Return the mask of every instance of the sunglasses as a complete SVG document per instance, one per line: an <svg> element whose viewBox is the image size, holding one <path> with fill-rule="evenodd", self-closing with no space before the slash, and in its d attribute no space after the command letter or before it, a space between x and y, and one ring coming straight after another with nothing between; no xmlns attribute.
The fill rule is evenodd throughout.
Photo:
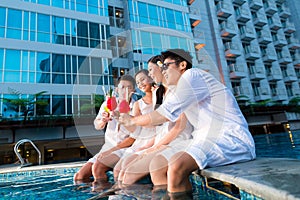
<svg viewBox="0 0 300 200"><path fill-rule="evenodd" d="M167 70L169 66L170 65L178 62L176 61L172 62L163 63L161 67L162 70Z"/></svg>

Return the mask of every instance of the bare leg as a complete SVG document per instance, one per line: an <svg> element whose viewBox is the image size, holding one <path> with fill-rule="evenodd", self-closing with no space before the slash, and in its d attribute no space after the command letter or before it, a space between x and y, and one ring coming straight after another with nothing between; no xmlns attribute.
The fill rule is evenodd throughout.
<svg viewBox="0 0 300 200"><path fill-rule="evenodd" d="M168 192L172 193L179 192L190 191L192 190L192 186L190 182L189 181L189 176L194 170L198 169L198 166L195 160L188 154L184 152L179 152L173 156L169 162L168 173L167 171L168 181Z"/></svg>
<svg viewBox="0 0 300 200"><path fill-rule="evenodd" d="M88 162L84 164L81 168L74 176L74 181L83 180L83 181L88 180L89 180L92 175L92 168L93 164L92 162Z"/></svg>
<svg viewBox="0 0 300 200"><path fill-rule="evenodd" d="M155 186L159 186L166 185L167 183L167 178L168 162L165 157L164 157L160 155L156 155L152 160L150 164L150 171L151 179L154 185Z"/></svg>
<svg viewBox="0 0 300 200"><path fill-rule="evenodd" d="M124 179L124 175L127 168L138 156L137 154L132 154L132 155L124 157L122 160L122 163L120 172L118 178L119 181L122 181L123 184Z"/></svg>
<svg viewBox="0 0 300 200"><path fill-rule="evenodd" d="M111 169L114 168L115 164L119 161L120 158L116 155L115 154L111 154L103 158L97 159L97 160L94 164L92 168L92 172L95 180L107 180L107 177L106 172Z"/></svg>
<svg viewBox="0 0 300 200"><path fill-rule="evenodd" d="M114 178L115 182L116 182L120 181L118 177L119 177L119 173L120 173L122 166L121 168L123 161L122 157L117 163L114 168L113 170Z"/></svg>

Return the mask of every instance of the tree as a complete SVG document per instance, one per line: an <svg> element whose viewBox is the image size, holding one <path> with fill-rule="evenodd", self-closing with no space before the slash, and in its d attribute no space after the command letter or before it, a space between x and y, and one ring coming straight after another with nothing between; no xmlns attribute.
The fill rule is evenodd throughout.
<svg viewBox="0 0 300 200"><path fill-rule="evenodd" d="M25 96L27 97L24 97L25 95L18 91L11 88L9 88L9 90L11 94L16 96L18 98L2 98L2 100L5 104L6 103L8 109L15 111L19 116L23 116L25 118L22 120L26 121L29 115L29 114L34 113L34 108L35 110L36 105L43 106L47 106L49 101L37 98L44 94L48 92L44 91L42 91L34 94L28 95Z"/></svg>

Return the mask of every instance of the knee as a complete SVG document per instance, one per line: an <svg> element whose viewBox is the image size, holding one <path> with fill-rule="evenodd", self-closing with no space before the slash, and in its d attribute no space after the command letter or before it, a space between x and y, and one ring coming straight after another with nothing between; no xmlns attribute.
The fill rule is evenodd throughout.
<svg viewBox="0 0 300 200"><path fill-rule="evenodd" d="M151 161L149 167L150 172L152 172L159 171L168 167L168 162L163 156L159 155L157 156L155 156Z"/></svg>

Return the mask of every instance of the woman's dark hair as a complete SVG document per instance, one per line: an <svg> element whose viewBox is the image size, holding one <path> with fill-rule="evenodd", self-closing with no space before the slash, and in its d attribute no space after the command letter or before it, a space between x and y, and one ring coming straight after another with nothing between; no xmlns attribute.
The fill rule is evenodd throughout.
<svg viewBox="0 0 300 200"><path fill-rule="evenodd" d="M157 64L158 60L159 61L163 62L163 59L161 55L157 55L152 57L147 61L147 63L151 63L149 62Z"/></svg>
<svg viewBox="0 0 300 200"><path fill-rule="evenodd" d="M163 60L167 59L167 58L175 60L178 64L179 63L183 61L185 61L187 62L187 66L186 69L188 69L192 68L192 57L189 52L186 51L182 49L169 49L161 53Z"/></svg>
<svg viewBox="0 0 300 200"><path fill-rule="evenodd" d="M147 76L149 76L149 71L146 69L143 69L139 70L137 73L136 71L135 77L135 79L137 75L141 73L142 73Z"/></svg>
<svg viewBox="0 0 300 200"><path fill-rule="evenodd" d="M117 83L118 81L117 85L123 80L124 81L128 81L132 83L133 88L135 88L136 83L135 79L130 75L127 74L123 75L120 77L119 76Z"/></svg>

